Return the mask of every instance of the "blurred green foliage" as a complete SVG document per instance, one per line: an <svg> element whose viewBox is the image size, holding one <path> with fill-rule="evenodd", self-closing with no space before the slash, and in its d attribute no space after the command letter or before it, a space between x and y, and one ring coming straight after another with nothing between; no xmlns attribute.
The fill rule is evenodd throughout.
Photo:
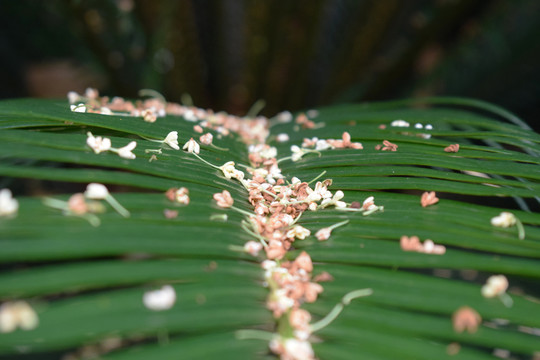
<svg viewBox="0 0 540 360"><path fill-rule="evenodd" d="M367 101L428 95L457 95L477 98L496 103L519 114L530 123L534 123L540 92L540 74L536 65L540 62L539 21L540 5L539 1L471 0L450 0L405 2L396 0L373 1L327 0L272 1L268 0L236 1L199 0L195 1L103 0L89 1L61 0L41 1L22 0L0 3L0 18L5 30L0 36L1 61L5 79L0 85L0 97L35 96L63 96L66 90L84 90L84 86L95 86L108 95L135 96L138 89L153 88L163 93L168 99L179 101L183 93L189 93L196 105L243 114L258 98L267 101L265 113L270 116L283 109L295 110L340 102ZM54 68L35 66L58 61L70 61ZM36 85L41 80L45 85Z"/></svg>

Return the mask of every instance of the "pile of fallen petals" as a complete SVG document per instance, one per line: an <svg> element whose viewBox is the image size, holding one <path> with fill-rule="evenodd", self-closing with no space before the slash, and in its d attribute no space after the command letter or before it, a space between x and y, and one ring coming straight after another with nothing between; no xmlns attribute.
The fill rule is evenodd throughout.
<svg viewBox="0 0 540 360"><path fill-rule="evenodd" d="M133 102L118 98L100 97L97 90L89 89L82 95L72 92L68 94L72 111L95 113L107 115L118 114L141 117L148 122L153 122L167 114L181 116L187 121L195 122L194 131L202 134L206 129L213 130L222 135L227 135L232 132L238 134L248 146L250 166L245 166L245 172L236 168L236 164L230 161L220 166L211 164L199 156L201 146L192 138L183 146L183 150L191 153L205 163L221 171L225 178L240 182L247 191L249 201L254 211L248 212L236 208L231 194L225 190L212 196L219 208L237 210L246 216L241 227L254 237L241 248L232 246L232 250L245 252L259 260L264 271L264 285L269 291L266 303L268 310L272 312L277 324L275 332L263 337L269 340L269 348L282 359L316 359L310 342L311 334L331 322L343 307L354 298L371 294L371 289L356 290L346 295L331 314L315 324L311 323L311 314L301 307L305 303L315 302L324 289L320 282L333 280L332 276L326 272L313 277L313 262L308 252L303 251L292 261L289 252L295 249L294 243L312 235L310 230L297 223L304 212L321 210L329 207L346 212L358 212L367 215L384 210L383 206L376 205L373 195L361 202L355 201L348 203L344 201L344 193L339 190L332 192L329 188L332 184L331 178L316 182L313 188L309 183L293 177L289 183L282 174L279 163L285 160L298 161L306 154L335 149L363 149L361 142L353 142L349 133L344 131L340 139L305 138L300 146L291 145L291 156L277 159L277 149L266 143L271 122L284 123L293 121L292 113L284 112L270 120L264 117L240 117L167 102L158 96L147 100ZM403 236L400 241L401 250L440 255L445 254L446 248L428 239L421 243L417 236ZM109 139L94 136L89 132L87 144L97 154L106 151L113 151L125 158L136 158L131 152L135 145L131 143L120 149L112 148ZM309 111L294 118L295 128L314 129L325 125L308 118L317 116L317 111ZM189 204L189 190L183 187L169 190L166 194L170 201L185 205ZM328 240L333 230L347 224L349 219L317 230L315 237L320 241ZM177 132L172 132L163 140L150 140L167 144L175 150L179 150ZM433 191L422 195L421 203L423 207L433 205L439 200ZM397 151L398 145L385 140L374 149L385 151ZM213 136L208 132L199 138L200 142L207 145L212 144ZM405 128L410 126L408 122L396 119L390 126ZM279 142L289 141L288 134L280 134L275 138ZM444 150L456 152L460 146L456 144ZM402 133L429 138L430 134ZM423 124L416 124L414 129L424 129ZM432 125L426 125L425 130L432 130Z"/></svg>

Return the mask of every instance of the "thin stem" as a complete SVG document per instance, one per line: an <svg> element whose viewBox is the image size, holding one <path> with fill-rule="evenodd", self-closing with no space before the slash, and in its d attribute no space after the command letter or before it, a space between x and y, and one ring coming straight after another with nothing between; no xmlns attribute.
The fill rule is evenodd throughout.
<svg viewBox="0 0 540 360"><path fill-rule="evenodd" d="M278 164L282 162L283 161L287 160L292 159L292 156L287 156L289 157L283 157L285 158L278 159L276 163Z"/></svg>
<svg viewBox="0 0 540 360"><path fill-rule="evenodd" d="M189 107L194 106L194 104L191 95L188 93L183 93L181 96L181 102L184 106L188 106Z"/></svg>
<svg viewBox="0 0 540 360"><path fill-rule="evenodd" d="M229 244L228 249L235 252L245 253L245 251L244 247L236 245L230 245Z"/></svg>
<svg viewBox="0 0 540 360"><path fill-rule="evenodd" d="M212 143L209 145L219 150L226 151L230 150L227 148L223 148L216 145Z"/></svg>
<svg viewBox="0 0 540 360"><path fill-rule="evenodd" d="M138 136L146 140L154 142L162 143L165 141L163 140L149 138L145 136L141 135Z"/></svg>
<svg viewBox="0 0 540 360"><path fill-rule="evenodd" d="M266 193L266 194L270 195L275 199L279 198L278 197L277 195L263 188L260 188L261 191Z"/></svg>
<svg viewBox="0 0 540 360"><path fill-rule="evenodd" d="M145 153L153 153L162 154L162 150L161 148L159 149L145 149Z"/></svg>
<svg viewBox="0 0 540 360"><path fill-rule="evenodd" d="M361 289L352 291L346 294L342 299L340 303L336 304L334 308L322 319L315 323L310 326L312 334L313 333L322 329L334 321L344 308L344 306L349 305L352 300L359 297L368 296L373 293L372 289L368 288L366 289Z"/></svg>
<svg viewBox="0 0 540 360"><path fill-rule="evenodd" d="M518 237L520 240L524 240L525 236L525 230L522 222L517 218L516 219L516 226L518 230Z"/></svg>
<svg viewBox="0 0 540 360"><path fill-rule="evenodd" d="M308 183L309 186L311 184L326 174L327 171L325 170L315 178L313 179L309 182Z"/></svg>
<svg viewBox="0 0 540 360"><path fill-rule="evenodd" d="M234 206L231 206L230 208L240 213L249 217L254 216L254 214L249 212L245 210L240 209Z"/></svg>
<svg viewBox="0 0 540 360"><path fill-rule="evenodd" d="M276 336L275 334L270 332L259 330L237 330L235 333L235 337L240 340L253 339L269 341L273 340Z"/></svg>
<svg viewBox="0 0 540 360"><path fill-rule="evenodd" d="M97 227L99 226L101 222L99 218L96 215L87 213L88 214L79 215L75 215L81 217L88 221L92 226Z"/></svg>
<svg viewBox="0 0 540 360"><path fill-rule="evenodd" d="M242 229L259 240L265 249L266 247L267 249L268 245L265 239L259 234L258 234L254 231L248 228L247 223L248 222L242 221L241 225Z"/></svg>
<svg viewBox="0 0 540 360"><path fill-rule="evenodd" d="M213 221L227 221L228 217L227 214L213 214L210 216L210 220Z"/></svg>
<svg viewBox="0 0 540 360"><path fill-rule="evenodd" d="M130 212L126 209L110 194L108 194L105 198L106 201L122 216L126 218L130 216Z"/></svg>
<svg viewBox="0 0 540 360"><path fill-rule="evenodd" d="M49 198L47 197L43 199L43 204L52 208L58 209L61 210L68 210L68 202L52 198Z"/></svg>
<svg viewBox="0 0 540 360"><path fill-rule="evenodd" d="M303 213L304 212L300 212L298 216L294 220L291 224L290 226L294 225L298 222L301 217Z"/></svg>
<svg viewBox="0 0 540 360"><path fill-rule="evenodd" d="M247 118L252 118L256 117L259 112L266 106L266 102L264 100L260 99L254 103L248 111L246 115Z"/></svg>
<svg viewBox="0 0 540 360"><path fill-rule="evenodd" d="M146 96L159 99L161 102L166 103L166 100L164 96L160 93L155 90L151 89L141 89L140 91L139 89L138 95L142 97L145 96Z"/></svg>
<svg viewBox="0 0 540 360"><path fill-rule="evenodd" d="M509 308L513 306L513 299L505 292L498 296L501 301L505 307Z"/></svg>
<svg viewBox="0 0 540 360"><path fill-rule="evenodd" d="M331 230L333 230L348 223L349 221L350 220L346 220L335 224L328 227Z"/></svg>
<svg viewBox="0 0 540 360"><path fill-rule="evenodd" d="M200 160L206 164L216 169L221 170L221 168L213 164L212 164L201 157L197 154L193 152L192 154L198 158Z"/></svg>

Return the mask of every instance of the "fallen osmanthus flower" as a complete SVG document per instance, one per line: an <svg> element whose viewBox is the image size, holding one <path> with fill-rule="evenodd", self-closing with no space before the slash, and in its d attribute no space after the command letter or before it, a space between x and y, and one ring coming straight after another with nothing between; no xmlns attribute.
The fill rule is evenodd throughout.
<svg viewBox="0 0 540 360"><path fill-rule="evenodd" d="M233 206L234 202L234 201L231 195L227 190L224 190L220 193L215 193L213 196L214 200L216 201L218 206L224 208L229 208Z"/></svg>
<svg viewBox="0 0 540 360"><path fill-rule="evenodd" d="M234 161L230 161L219 167L218 167L223 173L226 178L229 179L236 179L240 181L244 179L245 174L241 171L236 169L235 167L235 163Z"/></svg>
<svg viewBox="0 0 540 360"><path fill-rule="evenodd" d="M443 255L446 251L446 247L442 245L435 244L431 239L427 239L422 244L417 236L412 236L410 237L403 235L400 240L400 246L403 251L410 251L428 254Z"/></svg>
<svg viewBox="0 0 540 360"><path fill-rule="evenodd" d="M511 227L515 225L518 230L518 238L522 241L525 237L525 230L523 225L519 219L513 214L509 212L502 212L497 216L493 217L490 221L492 225L497 227L506 228Z"/></svg>
<svg viewBox="0 0 540 360"><path fill-rule="evenodd" d="M259 242L253 241L249 241L244 244L244 251L252 256L256 257L263 248L263 245Z"/></svg>
<svg viewBox="0 0 540 360"><path fill-rule="evenodd" d="M337 223L331 226L323 228L317 231L315 235L316 237L319 241L323 241L328 240L333 230L348 223L349 221L350 220L345 220L345 221Z"/></svg>
<svg viewBox="0 0 540 360"><path fill-rule="evenodd" d="M147 122L152 123L156 122L157 118L157 115L155 109L145 109L141 111L141 116L142 116L144 121Z"/></svg>
<svg viewBox="0 0 540 360"><path fill-rule="evenodd" d="M503 303L507 307L511 307L513 304L513 299L505 292L508 288L509 284L508 279L503 275L493 275L488 278L485 285L481 289L482 296L486 298L491 298L498 297Z"/></svg>
<svg viewBox="0 0 540 360"><path fill-rule="evenodd" d="M392 121L390 125L393 127L409 127L410 125L410 123L406 121L401 119L397 119L397 120Z"/></svg>
<svg viewBox="0 0 540 360"><path fill-rule="evenodd" d="M377 150L388 151L397 151L398 145L394 144L387 140L383 140L383 145L379 144L375 146L376 151Z"/></svg>
<svg viewBox="0 0 540 360"><path fill-rule="evenodd" d="M179 213L177 210L168 209L164 209L163 213L165 217L165 218L169 219L173 219L177 217Z"/></svg>
<svg viewBox="0 0 540 360"><path fill-rule="evenodd" d="M80 103L77 105L73 105L75 104L70 105L70 110L73 112L83 113L87 112L87 109L85 105L86 104Z"/></svg>
<svg viewBox="0 0 540 360"><path fill-rule="evenodd" d="M92 133L91 132L87 132L87 140L86 142L89 147L97 154L110 150L112 145L110 139L108 138L103 138L100 136L94 137Z"/></svg>
<svg viewBox="0 0 540 360"><path fill-rule="evenodd" d="M463 306L454 312L452 318L453 327L455 332L460 333L466 331L472 334L476 332L478 328L482 321L481 317L477 311L467 306Z"/></svg>
<svg viewBox="0 0 540 360"><path fill-rule="evenodd" d="M456 153L459 151L459 144L452 144L443 149L445 152L449 152Z"/></svg>
<svg viewBox="0 0 540 360"><path fill-rule="evenodd" d="M203 129L200 125L194 125L193 130L198 133L201 133L202 134L204 130Z"/></svg>
<svg viewBox="0 0 540 360"><path fill-rule="evenodd" d="M205 134L200 136L199 139L201 143L207 145L211 145L213 140L213 136L211 133L207 133Z"/></svg>
<svg viewBox="0 0 540 360"><path fill-rule="evenodd" d="M308 236L311 234L310 230L305 228L300 225L296 225L286 233L287 238L296 238L302 240L303 240Z"/></svg>
<svg viewBox="0 0 540 360"><path fill-rule="evenodd" d="M9 333L14 331L18 328L25 330L31 330L36 328L39 323L39 319L33 308L25 301L18 301L6 302L0 305L0 333Z"/></svg>
<svg viewBox="0 0 540 360"><path fill-rule="evenodd" d="M289 141L289 135L286 133L281 133L276 136L276 141L281 143Z"/></svg>
<svg viewBox="0 0 540 360"><path fill-rule="evenodd" d="M312 347L310 342L306 340L299 340L295 338L281 338L275 339L270 342L269 347L271 351L277 355L279 355L281 360L315 360L315 355Z"/></svg>
<svg viewBox="0 0 540 360"><path fill-rule="evenodd" d="M421 203L422 207L425 207L436 204L439 200L440 199L436 197L436 193L433 191L431 192L424 192L421 197Z"/></svg>
<svg viewBox="0 0 540 360"><path fill-rule="evenodd" d="M188 205L190 201L189 195L189 191L186 187L183 187L179 188L169 188L165 194L166 196L170 201L185 205Z"/></svg>
<svg viewBox="0 0 540 360"><path fill-rule="evenodd" d="M8 189L2 189L0 192L0 216L11 216L16 214L19 208L19 204L17 200L13 198L11 191Z"/></svg>
<svg viewBox="0 0 540 360"><path fill-rule="evenodd" d="M104 200L108 202L118 213L124 217L129 217L130 215L129 211L124 208L109 192L107 188L103 184L95 183L90 183L87 187L86 191L84 192L84 196L89 199L96 200Z"/></svg>
<svg viewBox="0 0 540 360"><path fill-rule="evenodd" d="M150 310L155 311L161 311L170 309L176 301L176 293L173 287L169 285L164 285L161 289L145 292L143 296L143 302L144 306Z"/></svg>
<svg viewBox="0 0 540 360"><path fill-rule="evenodd" d="M187 142L185 144L183 147L183 150L185 150L190 153L199 154L200 152L200 146L193 138L189 138L191 139Z"/></svg>

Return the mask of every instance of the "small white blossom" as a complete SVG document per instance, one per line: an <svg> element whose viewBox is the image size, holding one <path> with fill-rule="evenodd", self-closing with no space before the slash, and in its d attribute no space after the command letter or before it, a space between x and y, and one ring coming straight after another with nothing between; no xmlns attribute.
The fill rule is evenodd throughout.
<svg viewBox="0 0 540 360"><path fill-rule="evenodd" d="M86 111L86 106L82 103L81 103L77 105L73 105L75 104L70 105L70 109L72 112L85 113Z"/></svg>
<svg viewBox="0 0 540 360"><path fill-rule="evenodd" d="M416 123L414 127L417 129L422 129L423 127L424 126L420 123Z"/></svg>
<svg viewBox="0 0 540 360"><path fill-rule="evenodd" d="M176 295L175 291L173 287L169 285L165 285L160 289L144 293L143 298L143 303L145 307L153 311L161 311L170 309L174 304L176 300Z"/></svg>
<svg viewBox="0 0 540 360"><path fill-rule="evenodd" d="M0 307L0 333L7 333L12 332L19 328L23 330L31 330L37 327L39 322L37 314L27 302L23 301L16 301L14 302L9 302L3 303Z"/></svg>
<svg viewBox="0 0 540 360"><path fill-rule="evenodd" d="M101 153L102 152L110 150L111 146L111 140L108 138L103 138L100 136L94 137L92 133L91 132L87 132L87 140L86 142L89 147L97 154Z"/></svg>
<svg viewBox="0 0 540 360"><path fill-rule="evenodd" d="M310 342L306 340L299 340L294 338L290 338L285 340L283 345L284 349L284 355L287 359L296 360L310 360L315 358L314 352Z"/></svg>
<svg viewBox="0 0 540 360"><path fill-rule="evenodd" d="M265 148L259 152L259 155L264 158L267 159L275 158L277 155L277 149L274 147L267 147Z"/></svg>
<svg viewBox="0 0 540 360"><path fill-rule="evenodd" d="M321 205L323 208L328 206L333 205L337 208L344 208L347 206L345 202L341 201L340 200L344 197L344 193L340 190L338 190L331 199L327 198L322 201Z"/></svg>
<svg viewBox="0 0 540 360"><path fill-rule="evenodd" d="M8 189L3 189L1 190L0 191L0 216L7 216L15 214L18 211L19 205L18 201L12 197L12 192Z"/></svg>
<svg viewBox="0 0 540 360"><path fill-rule="evenodd" d="M200 154L200 145L192 138L183 146L183 150L187 150L190 153Z"/></svg>
<svg viewBox="0 0 540 360"><path fill-rule="evenodd" d="M86 198L96 200L102 200L108 197L109 196L109 192L107 188L102 184L98 183L90 183L87 187L87 188L84 194Z"/></svg>
<svg viewBox="0 0 540 360"><path fill-rule="evenodd" d="M289 238L295 238L295 237L301 240L305 239L305 238L311 234L310 230L307 229L299 225L296 225L291 229L287 232L286 236Z"/></svg>
<svg viewBox="0 0 540 360"><path fill-rule="evenodd" d="M259 242L253 241L249 241L244 244L244 251L249 254L253 256L257 256L260 251L261 251L263 247L261 243Z"/></svg>
<svg viewBox="0 0 540 360"><path fill-rule="evenodd" d="M164 140L164 144L165 143L175 150L179 150L178 137L178 132L176 131L170 131Z"/></svg>
<svg viewBox="0 0 540 360"><path fill-rule="evenodd" d="M298 161L302 158L305 153L301 148L296 145L292 145L290 149L292 153L291 160L294 162Z"/></svg>
<svg viewBox="0 0 540 360"><path fill-rule="evenodd" d="M502 212L497 216L492 218L490 223L494 226L501 227L505 228L510 227L516 224L516 219L515 215L509 212Z"/></svg>
<svg viewBox="0 0 540 360"><path fill-rule="evenodd" d="M213 139L213 135L211 133L207 133L199 137L200 142L206 145L208 145L212 144Z"/></svg>
<svg viewBox="0 0 540 360"><path fill-rule="evenodd" d="M245 174L241 171L236 169L235 167L235 163L233 161L229 161L220 167L220 168L224 175L227 179L232 179L232 178L236 179L240 181L244 179Z"/></svg>
<svg viewBox="0 0 540 360"><path fill-rule="evenodd" d="M316 141L315 150L320 151L321 151L333 148L333 146L328 143L327 140L321 139Z"/></svg>
<svg viewBox="0 0 540 360"><path fill-rule="evenodd" d="M289 135L286 133L281 133L277 135L276 140L281 143L289 141Z"/></svg>
<svg viewBox="0 0 540 360"><path fill-rule="evenodd" d="M186 121L192 122L196 122L198 119L193 110L188 110L182 115Z"/></svg>
<svg viewBox="0 0 540 360"><path fill-rule="evenodd" d="M394 127L408 127L411 125L408 122L400 119L399 119L391 122L391 126Z"/></svg>
<svg viewBox="0 0 540 360"><path fill-rule="evenodd" d="M323 228L317 231L316 235L315 233L316 238L320 241L323 241L328 240L331 234L332 230L331 228L327 227L328 228Z"/></svg>
<svg viewBox="0 0 540 360"><path fill-rule="evenodd" d="M136 141L132 141L125 146L121 148L117 149L117 152L120 157L128 159L134 159L137 157L136 156L132 151L137 145Z"/></svg>
<svg viewBox="0 0 540 360"><path fill-rule="evenodd" d="M509 284L507 278L503 275L495 275L490 277L489 277L486 283L481 290L482 296L488 298L492 298L500 295L505 293L507 289Z"/></svg>
<svg viewBox="0 0 540 360"><path fill-rule="evenodd" d="M81 97L78 93L74 91L69 91L67 95L69 103L72 104L73 104L79 101Z"/></svg>
<svg viewBox="0 0 540 360"><path fill-rule="evenodd" d="M292 114L288 111L284 111L278 114L277 113L276 120L280 123L287 123L291 122L293 118Z"/></svg>

